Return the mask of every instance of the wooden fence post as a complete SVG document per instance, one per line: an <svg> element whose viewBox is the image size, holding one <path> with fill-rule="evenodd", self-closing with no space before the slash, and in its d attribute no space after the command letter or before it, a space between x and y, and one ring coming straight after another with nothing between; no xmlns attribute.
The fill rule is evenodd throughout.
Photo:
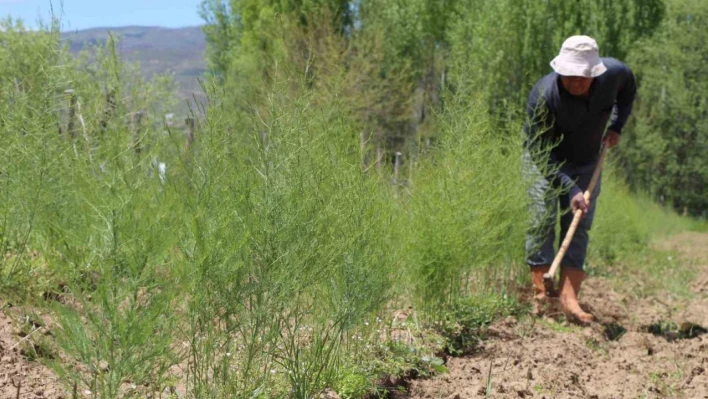
<svg viewBox="0 0 708 399"><path fill-rule="evenodd" d="M69 89L64 92L69 96L69 113L67 127L67 131L73 140L75 138L76 134L75 122L76 116L76 101L77 101L74 89Z"/></svg>
<svg viewBox="0 0 708 399"><path fill-rule="evenodd" d="M106 103L107 107L106 108L102 119L100 123L100 129L101 133L104 133L107 127L109 119L111 118L114 112L116 107L115 96L115 89L111 89L106 95Z"/></svg>
<svg viewBox="0 0 708 399"><path fill-rule="evenodd" d="M134 132L134 148L137 155L140 155L141 151L141 138L140 133L142 125L143 111L138 111L133 114L133 119L132 123Z"/></svg>
<svg viewBox="0 0 708 399"><path fill-rule="evenodd" d="M360 134L360 148L361 160L362 164L361 167L362 171L367 171L369 162L369 160L367 148L367 142L366 135L364 131L363 130Z"/></svg>
<svg viewBox="0 0 708 399"><path fill-rule="evenodd" d="M401 163L402 156L402 152L397 152L395 153L394 174L394 178L393 182L394 184L398 184L399 171Z"/></svg>

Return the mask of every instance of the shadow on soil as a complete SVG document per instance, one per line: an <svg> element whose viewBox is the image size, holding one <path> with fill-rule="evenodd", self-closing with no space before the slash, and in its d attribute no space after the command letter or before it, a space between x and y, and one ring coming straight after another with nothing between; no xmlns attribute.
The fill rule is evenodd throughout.
<svg viewBox="0 0 708 399"><path fill-rule="evenodd" d="M646 332L665 338L668 342L684 339L691 339L696 338L704 334L708 333L708 329L697 324L688 322L680 324L677 324L673 322L668 322L660 321L641 328L641 332Z"/></svg>
<svg viewBox="0 0 708 399"><path fill-rule="evenodd" d="M708 329L700 325L690 322L679 324L672 322L660 321L646 326L642 326L638 331L665 338L669 342L677 340L696 338L704 334L708 333ZM602 325L605 338L609 341L617 341L621 339L628 330L618 323L606 323Z"/></svg>
<svg viewBox="0 0 708 399"><path fill-rule="evenodd" d="M617 323L607 323L603 324L604 330L604 334L605 338L609 341L618 341L627 331L627 329Z"/></svg>

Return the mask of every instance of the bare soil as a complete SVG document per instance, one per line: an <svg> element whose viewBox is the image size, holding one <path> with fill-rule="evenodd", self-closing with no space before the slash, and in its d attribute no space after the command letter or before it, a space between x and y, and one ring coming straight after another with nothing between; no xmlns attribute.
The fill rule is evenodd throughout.
<svg viewBox="0 0 708 399"><path fill-rule="evenodd" d="M38 361L33 360L37 355L52 356L48 353L43 353L43 348L35 345L40 335L49 333L50 329L42 328L43 322L38 324L30 319L25 318L13 308L0 311L0 399L49 398L67 398L66 394L54 373Z"/></svg>
<svg viewBox="0 0 708 399"><path fill-rule="evenodd" d="M595 314L599 322L587 327L569 325L552 318L530 318L519 321L511 317L489 327L490 337L475 354L447 360L449 372L432 379L413 381L409 392L412 399L447 398L453 399L483 397L504 398L708 398L708 335L703 327L708 326L708 234L682 234L660 244L665 249L673 249L682 254L682 262L696 269L696 278L688 289L695 295L681 298L661 293L645 298L638 298L617 288L618 284L601 278L589 278L582 288L581 303Z"/></svg>

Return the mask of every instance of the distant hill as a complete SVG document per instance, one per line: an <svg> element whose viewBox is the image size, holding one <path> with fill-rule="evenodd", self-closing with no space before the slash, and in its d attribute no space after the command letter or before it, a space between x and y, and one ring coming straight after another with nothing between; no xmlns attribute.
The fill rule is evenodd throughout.
<svg viewBox="0 0 708 399"><path fill-rule="evenodd" d="M127 61L138 61L144 76L149 77L156 73L172 72L176 81L179 85L179 94L182 99L192 99L193 93L199 98L203 98L202 92L197 79L205 74L207 66L205 61L206 39L201 27L169 28L137 26L128 26L124 27L96 28L62 33L63 39L69 41L71 51L76 53L88 46L106 43L109 37L109 32L115 37L120 38L117 48L120 56Z"/></svg>

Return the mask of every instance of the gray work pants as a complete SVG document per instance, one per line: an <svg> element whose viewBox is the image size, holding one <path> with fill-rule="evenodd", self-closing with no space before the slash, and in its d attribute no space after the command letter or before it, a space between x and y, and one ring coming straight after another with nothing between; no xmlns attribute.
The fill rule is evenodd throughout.
<svg viewBox="0 0 708 399"><path fill-rule="evenodd" d="M549 265L553 262L556 252L554 246L556 242L556 222L560 210L560 235L558 239L558 247L563 240L573 219L573 213L569 210L570 204L570 193L554 194L549 191L550 185L547 179L543 177L538 168L532 161L530 154L524 153L524 176L533 182L528 191L531 204L531 225L527 233L526 242L526 261L529 266ZM580 222L569 247L561 263L561 267L584 269L585 261L589 239L589 231L592 225L598 198L601 190L601 176L593 191L590 203L590 208L587 214ZM596 164L576 165L566 163L561 167L562 171L570 176L583 191L587 190Z"/></svg>

